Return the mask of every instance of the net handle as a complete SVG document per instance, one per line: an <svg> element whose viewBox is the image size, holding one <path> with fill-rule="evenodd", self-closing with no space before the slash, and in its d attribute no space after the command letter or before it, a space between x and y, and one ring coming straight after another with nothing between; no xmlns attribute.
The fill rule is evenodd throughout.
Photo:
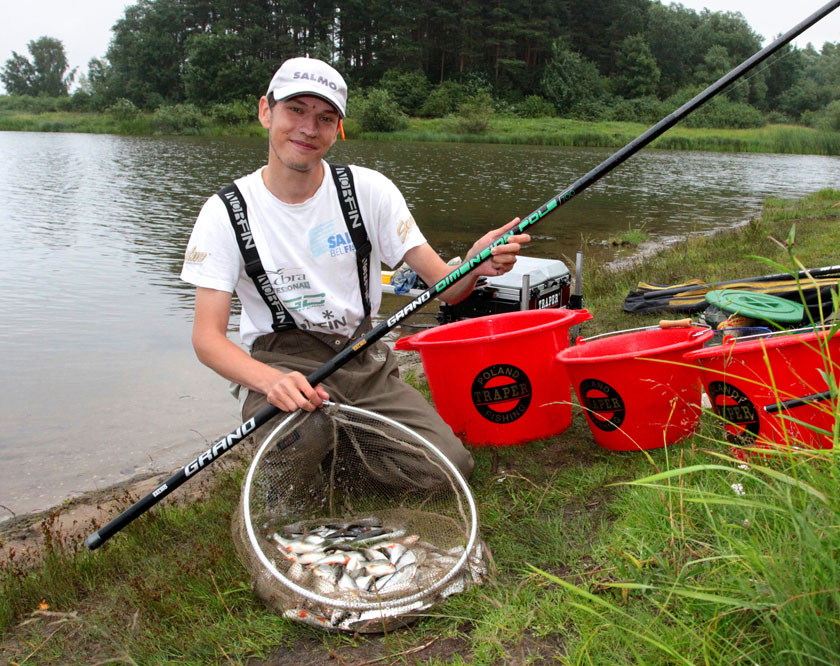
<svg viewBox="0 0 840 666"><path fill-rule="evenodd" d="M263 566L284 585L301 596L311 601L331 607L357 611L378 610L397 607L404 608L427 598L450 582L462 569L470 556L477 540L478 528L477 509L469 486L461 473L447 457L433 444L410 429L391 419L360 408L325 401L324 408L337 408L341 411L369 417L373 415L378 420L392 426L418 440L434 454L453 476L463 492L469 509L470 526L468 539L463 554L447 573L434 584L424 590L405 597L400 597L384 601L364 602L354 602L343 599L335 599L318 594L302 587L282 574L267 557L260 546L256 534L253 529L250 511L250 497L254 474L266 450L272 445L276 434L280 432L296 418L300 418L303 412L294 412L285 419L267 436L258 450L248 470L243 487L243 496L242 503L245 528L250 544Z"/></svg>

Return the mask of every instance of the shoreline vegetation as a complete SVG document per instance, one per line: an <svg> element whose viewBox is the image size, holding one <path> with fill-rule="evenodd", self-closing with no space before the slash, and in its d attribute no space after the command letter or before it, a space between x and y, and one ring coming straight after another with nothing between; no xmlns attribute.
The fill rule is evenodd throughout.
<svg viewBox="0 0 840 666"><path fill-rule="evenodd" d="M401 663L493 665L642 663L651 665L712 663L808 664L840 662L837 610L840 606L840 520L838 415L835 403L834 449L811 450L786 447L744 460L735 458L713 413L704 412L698 434L683 443L641 453L615 453L597 447L578 407L569 429L552 438L499 450L500 468L494 472L490 447L475 448L476 469L470 482L479 508L479 524L497 568L484 584L452 597L408 628L379 635L351 636L318 632L270 613L252 595L248 574L237 560L229 530L246 464L235 451L92 553L83 548L83 538L149 491L135 486L86 498L88 514L73 514L80 502L57 508L28 530L38 537L13 544L6 525L0 530L0 661L23 664L110 663L354 664ZM651 256L610 269L589 249L584 302L595 318L583 325L583 336L653 324L667 315L630 315L620 311L625 295L641 281L670 284L695 277L710 282L836 263L840 190L824 190L797 201L767 199L761 216L725 233L692 236ZM423 391L423 380L407 376Z"/></svg>
<svg viewBox="0 0 840 666"><path fill-rule="evenodd" d="M490 117L480 131L467 131L457 117L405 119L404 128L386 132L363 131L358 120L349 116L345 123L346 138L353 140L381 141L467 142L578 147L623 147L652 125L635 122L603 121L592 122L558 117L526 118L498 114ZM188 105L162 108L150 113L134 110L97 113L64 111L27 112L5 109L0 104L0 131L68 132L128 135L164 135L262 137L265 131L258 122L249 120L247 112L234 119L220 119ZM738 129L716 129L675 126L651 144L652 149L828 155L840 155L840 132L823 130L792 124L767 124L761 127Z"/></svg>

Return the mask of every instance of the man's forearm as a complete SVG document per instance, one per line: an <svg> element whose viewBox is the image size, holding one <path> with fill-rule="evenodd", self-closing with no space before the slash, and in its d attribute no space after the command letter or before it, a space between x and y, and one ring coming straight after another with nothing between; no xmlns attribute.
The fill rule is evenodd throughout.
<svg viewBox="0 0 840 666"><path fill-rule="evenodd" d="M221 338L213 336L209 339L194 340L194 345L197 357L203 363L225 378L253 390L267 394L271 387L276 381L281 372L261 362L254 359L246 352L226 337Z"/></svg>

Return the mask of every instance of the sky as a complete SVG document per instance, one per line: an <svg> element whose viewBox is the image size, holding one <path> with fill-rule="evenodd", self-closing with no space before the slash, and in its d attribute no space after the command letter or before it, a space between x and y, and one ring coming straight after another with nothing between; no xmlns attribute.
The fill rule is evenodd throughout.
<svg viewBox="0 0 840 666"><path fill-rule="evenodd" d="M90 59L104 56L111 38L111 28L117 20L123 16L124 9L137 0L0 0L0 67L10 58L13 50L29 58L27 43L41 36L50 36L62 41L71 67L79 67L78 74L85 73ZM764 37L765 46L780 33L784 33L824 5L827 0L697 0L682 0L684 6L701 12L705 7L712 11L740 11L754 30ZM802 48L810 41L819 49L825 41L840 42L840 8L806 31L793 43Z"/></svg>

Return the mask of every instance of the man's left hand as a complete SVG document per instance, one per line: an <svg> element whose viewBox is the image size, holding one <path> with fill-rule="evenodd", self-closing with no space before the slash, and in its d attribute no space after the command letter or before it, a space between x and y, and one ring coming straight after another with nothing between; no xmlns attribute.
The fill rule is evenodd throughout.
<svg viewBox="0 0 840 666"><path fill-rule="evenodd" d="M529 234L514 234L508 238L506 242L491 248L491 258L475 268L475 275L496 276L509 272L515 264L517 256L523 245L530 242L531 238ZM502 227L492 230L480 238L472 247L467 256L467 260L475 256L511 229L520 223L520 218L517 217Z"/></svg>

